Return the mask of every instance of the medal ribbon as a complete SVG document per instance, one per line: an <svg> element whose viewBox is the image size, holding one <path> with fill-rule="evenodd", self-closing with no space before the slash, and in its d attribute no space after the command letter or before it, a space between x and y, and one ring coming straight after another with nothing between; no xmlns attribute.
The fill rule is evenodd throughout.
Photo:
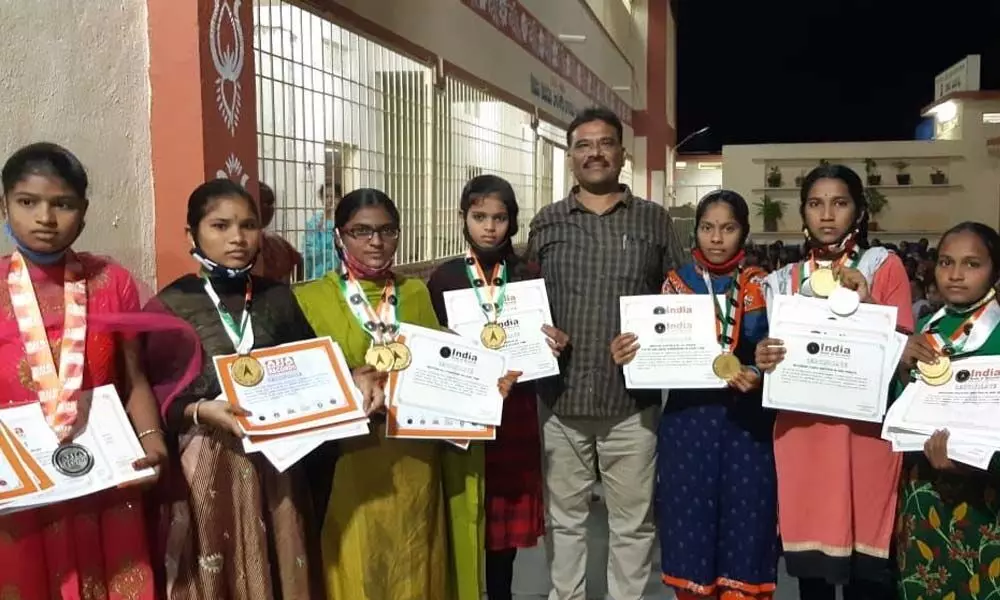
<svg viewBox="0 0 1000 600"><path fill-rule="evenodd" d="M341 270L340 285L342 294L356 319L363 329L372 339L374 344L384 345L394 338L399 329L398 312L398 302L394 279L391 277L385 282L377 312L372 308L360 283L353 275L347 267L343 266Z"/></svg>
<svg viewBox="0 0 1000 600"><path fill-rule="evenodd" d="M989 338L1000 321L1000 304L997 303L995 290L991 290L987 296L962 313L969 315L963 323L946 340L937 329L941 320L948 314L958 314L953 308L945 307L938 310L926 323L921 332L936 351L947 356L953 357L958 355L972 353L981 347Z"/></svg>
<svg viewBox="0 0 1000 600"><path fill-rule="evenodd" d="M12 254L7 281L12 305L33 381L36 385L40 404L47 423L62 441L77 419L77 394L82 384L87 325L87 288L82 266L75 254L68 251L64 268L64 325L57 371L41 312L27 266L20 252L16 250Z"/></svg>
<svg viewBox="0 0 1000 600"><path fill-rule="evenodd" d="M792 294L798 294L813 272L821 268L831 268L836 264L848 268L855 269L860 262L862 253L858 252L853 249L850 249L835 261L817 261L815 257L811 255L808 260L798 262L793 270L792 285Z"/></svg>
<svg viewBox="0 0 1000 600"><path fill-rule="evenodd" d="M503 308L506 296L507 274L506 263L502 261L494 266L491 276L487 279L481 264L472 251L468 249L465 260L466 274L475 293L481 309L490 323L496 323ZM484 291L489 295L485 299L483 295Z"/></svg>
<svg viewBox="0 0 1000 600"><path fill-rule="evenodd" d="M742 269L737 270L725 292L724 307L719 301L713 287L711 277L705 269L699 269L709 294L712 298L715 309L717 338L724 354L734 352L738 339L743 310L743 303L740 291L739 281L742 274Z"/></svg>
<svg viewBox="0 0 1000 600"><path fill-rule="evenodd" d="M252 349L255 341L252 325L251 308L253 294L251 277L247 276L246 280L244 306L239 326L235 321L212 285L208 276L203 274L204 288L212 301L223 324L226 332L238 354L243 355L248 355Z"/></svg>

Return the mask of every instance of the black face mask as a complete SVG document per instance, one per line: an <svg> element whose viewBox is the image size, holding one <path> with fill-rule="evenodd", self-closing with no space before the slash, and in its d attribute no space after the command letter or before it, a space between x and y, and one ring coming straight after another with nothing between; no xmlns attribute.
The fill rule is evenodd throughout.
<svg viewBox="0 0 1000 600"><path fill-rule="evenodd" d="M489 247L485 247L477 244L473 241L469 232L467 226L463 226L463 236L467 243L479 260L485 266L491 266L503 261L513 254L513 246L511 238L507 237L498 245Z"/></svg>
<svg viewBox="0 0 1000 600"><path fill-rule="evenodd" d="M226 280L240 280L244 279L249 275L255 264L257 258L256 256L244 267L240 269L232 269L219 264L209 259L199 247L196 246L190 251L195 260L199 263L210 278Z"/></svg>

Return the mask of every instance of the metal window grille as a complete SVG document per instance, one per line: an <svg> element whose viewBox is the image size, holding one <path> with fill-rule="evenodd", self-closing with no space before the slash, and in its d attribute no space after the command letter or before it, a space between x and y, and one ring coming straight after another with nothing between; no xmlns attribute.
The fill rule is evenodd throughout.
<svg viewBox="0 0 1000 600"><path fill-rule="evenodd" d="M515 190L521 209L522 230L516 242L526 242L529 221L541 207L564 196L567 171L563 149L536 134L530 114L452 76L436 82L434 69L284 0L255 0L255 37L259 166L261 179L275 190L276 208L272 229L305 253L309 232L325 226L324 200L363 186L384 190L400 207L403 231L397 257L400 264L432 260L460 254L465 248L459 211L460 192L470 177L491 172L507 179ZM333 255L333 246L315 248L319 261Z"/></svg>

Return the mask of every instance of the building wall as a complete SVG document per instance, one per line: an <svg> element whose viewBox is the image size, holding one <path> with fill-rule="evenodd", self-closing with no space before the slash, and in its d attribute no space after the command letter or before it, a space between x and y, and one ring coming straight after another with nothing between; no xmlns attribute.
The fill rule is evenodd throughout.
<svg viewBox="0 0 1000 600"><path fill-rule="evenodd" d="M876 219L881 229L894 234L917 236L941 232L952 224L965 220L977 220L996 226L1000 209L996 172L990 168L991 160L982 141L977 146L963 140L942 141L904 141L857 143L742 145L724 147L723 186L741 193L753 205L766 195L785 204L785 216L779 224L779 233L799 233L801 224L799 213L799 190L794 179L816 166L821 159L844 164L854 169L865 178L865 158L876 159L883 182L878 188L889 200L888 208ZM896 170L890 165L901 160L910 163L911 185L901 186L896 183ZM779 167L783 177L782 187L776 189L766 184L766 172L773 166ZM949 185L931 185L929 175L935 167L947 173ZM751 226L756 239L764 227L753 207Z"/></svg>
<svg viewBox="0 0 1000 600"><path fill-rule="evenodd" d="M310 0L308 4L321 9L325 7L333 18L337 19L337 4L485 82L550 115L557 124L567 124L574 115L538 98L532 91L532 76L548 85L561 86L561 93L577 109L598 103L596 99L568 82L461 0L409 0L405 2L389 0ZM567 33L587 35L586 44L564 44L607 86L627 85L631 68L626 59L579 0L522 0L521 4L553 34ZM509 15L513 0L471 0L470 4L483 7L489 14ZM631 146L631 127L626 127L626 143Z"/></svg>
<svg viewBox="0 0 1000 600"><path fill-rule="evenodd" d="M55 11L52 2L9 1L0 2L0 77L3 84L4 111L0 111L0 131L4 132L0 147L3 160L19 147L38 140L59 143L74 151L88 169L91 185L87 226L76 248L111 255L151 285L154 276L153 215L149 106L147 14L145 2L129 0L67 0ZM5 238L0 243L4 252L11 248Z"/></svg>
<svg viewBox="0 0 1000 600"><path fill-rule="evenodd" d="M674 184L670 201L671 206L695 205L705 195L722 187L723 180L721 155L681 155L676 157L674 165Z"/></svg>

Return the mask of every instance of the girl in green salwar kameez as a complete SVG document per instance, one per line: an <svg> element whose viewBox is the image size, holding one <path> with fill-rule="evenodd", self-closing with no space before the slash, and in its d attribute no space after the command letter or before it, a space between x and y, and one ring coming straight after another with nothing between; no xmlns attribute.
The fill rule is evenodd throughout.
<svg viewBox="0 0 1000 600"><path fill-rule="evenodd" d="M995 453L987 471L953 462L947 455L948 431L937 431L926 444L923 455L908 455L905 464L897 526L899 597L906 600L941 598L948 600L976 599L989 600L1000 598L1000 459ZM941 351L954 357L979 356L1000 356L1000 312L993 288L1000 274L1000 236L994 229L979 223L961 223L945 233L939 244L935 280L947 306L918 322L918 332L909 341L901 366L906 371L918 362L935 363L940 345L927 337L934 335L939 340L948 340Z"/></svg>
<svg viewBox="0 0 1000 600"><path fill-rule="evenodd" d="M483 451L474 443L466 453L448 448L444 442L385 438L385 419L378 410L385 402L380 378L373 376L371 386L362 386L372 418L373 435L341 441L333 477L322 534L323 562L329 600L480 600L483 563ZM341 270L295 288L295 293L305 315L318 336L329 336L340 345L352 369L362 369L373 337L367 332L384 324L393 333L392 323L363 321L359 314L381 315L382 299L395 304L396 321L428 328L440 328L427 289L422 280L393 275L392 268L399 235L400 214L390 199L379 190L359 189L345 196L337 205L335 216L337 250L343 260ZM501 380L501 394L509 390L514 374ZM359 312L364 306L363 295L371 312Z"/></svg>

